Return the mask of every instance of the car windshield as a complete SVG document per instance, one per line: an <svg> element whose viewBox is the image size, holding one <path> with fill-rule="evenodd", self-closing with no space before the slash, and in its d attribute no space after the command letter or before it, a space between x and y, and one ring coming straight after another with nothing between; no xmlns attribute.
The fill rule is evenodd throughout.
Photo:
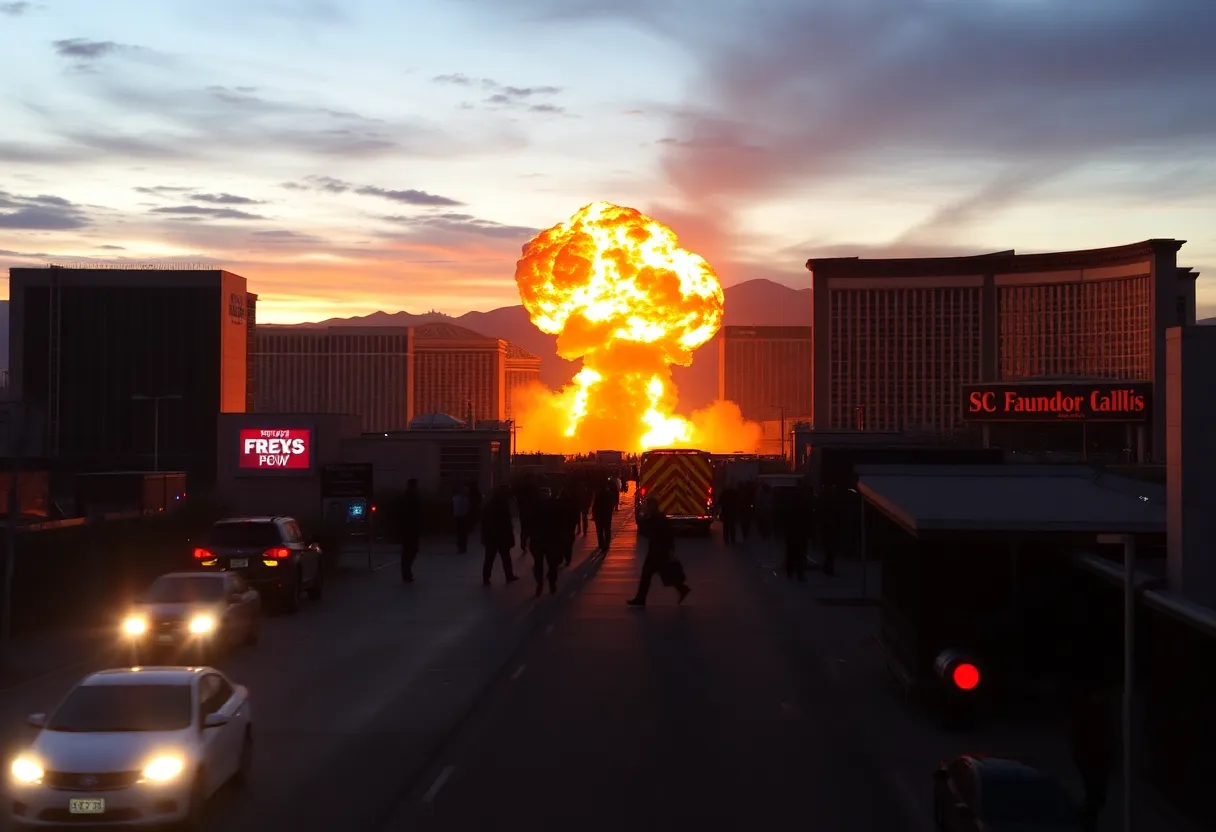
<svg viewBox="0 0 1216 832"><path fill-rule="evenodd" d="M180 730L190 727L192 720L191 686L184 684L170 685L139 684L135 685L80 685L71 692L48 722L47 730L65 732L139 732Z"/></svg>
<svg viewBox="0 0 1216 832"><path fill-rule="evenodd" d="M984 777L981 781L980 803L982 820L989 824L1064 823L1075 821L1077 814L1068 797L1053 780L1039 775L1032 775L1027 773Z"/></svg>
<svg viewBox="0 0 1216 832"><path fill-rule="evenodd" d="M264 547L268 548L280 545L281 541L279 531L276 525L272 523L237 522L233 523L220 523L213 526L208 535L207 542L209 546L220 547Z"/></svg>
<svg viewBox="0 0 1216 832"><path fill-rule="evenodd" d="M224 597L224 578L209 576L159 577L150 587L144 597L145 603L207 603L217 601Z"/></svg>

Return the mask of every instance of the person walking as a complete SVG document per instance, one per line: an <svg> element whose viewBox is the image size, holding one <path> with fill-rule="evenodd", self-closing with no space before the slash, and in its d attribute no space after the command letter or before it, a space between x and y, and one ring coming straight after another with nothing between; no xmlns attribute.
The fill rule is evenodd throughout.
<svg viewBox="0 0 1216 832"><path fill-rule="evenodd" d="M568 488L562 488L556 500L556 521L558 525L558 541L560 560L566 566L570 566L572 562L574 544L578 535L583 515L574 493Z"/></svg>
<svg viewBox="0 0 1216 832"><path fill-rule="evenodd" d="M739 519L739 491L732 485L727 485L720 495L718 503L718 513L722 526L724 542L728 545L733 545L737 539L737 527Z"/></svg>
<svg viewBox="0 0 1216 832"><path fill-rule="evenodd" d="M611 540L612 522L612 516L619 501L619 493L612 479L608 479L596 494L592 512L597 536L597 546L600 550L607 551Z"/></svg>
<svg viewBox="0 0 1216 832"><path fill-rule="evenodd" d="M642 522L647 540L647 550L638 587L634 597L626 602L632 607L644 607L653 577L658 575L664 584L675 588L679 595L679 603L683 603L691 591L687 584L682 565L675 559L674 542L674 533L670 522L660 509L659 501L651 496L647 501Z"/></svg>
<svg viewBox="0 0 1216 832"><path fill-rule="evenodd" d="M398 519L401 542L401 553L400 564L402 581L406 583L413 583L413 566L419 551L422 521L417 479L412 478L407 481L407 486L402 498Z"/></svg>
<svg viewBox="0 0 1216 832"><path fill-rule="evenodd" d="M481 537L485 554L483 564L483 585L490 585L493 568L496 557L501 561L506 583L511 583L517 580L511 560L511 551L515 544L514 523L511 514L508 489L502 485L493 494L482 510L481 519Z"/></svg>
<svg viewBox="0 0 1216 832"><path fill-rule="evenodd" d="M547 488L542 488L533 506L532 521L532 534L530 551L533 559L533 573L536 583L535 595L539 597L543 592L546 576L551 594L557 594L557 578L562 557L562 543L561 526L564 525L558 501Z"/></svg>

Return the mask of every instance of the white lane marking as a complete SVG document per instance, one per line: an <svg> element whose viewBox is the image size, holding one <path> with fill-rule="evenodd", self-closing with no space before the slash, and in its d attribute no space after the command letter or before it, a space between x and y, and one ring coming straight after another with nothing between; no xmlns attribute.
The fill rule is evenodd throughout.
<svg viewBox="0 0 1216 832"><path fill-rule="evenodd" d="M512 681L517 680L521 676L525 669L526 664L521 664L514 672L511 677L510 677Z"/></svg>
<svg viewBox="0 0 1216 832"><path fill-rule="evenodd" d="M431 803L443 786L453 773L455 769L455 765L447 765L440 773L430 788L423 796L422 802L427 803Z"/></svg>
<svg viewBox="0 0 1216 832"><path fill-rule="evenodd" d="M551 625L548 625L545 631L545 635L549 635L552 633L554 629L554 625L550 624Z"/></svg>
<svg viewBox="0 0 1216 832"><path fill-rule="evenodd" d="M372 571L379 571L399 563L400 558L395 558L385 563L374 567L373 566Z"/></svg>

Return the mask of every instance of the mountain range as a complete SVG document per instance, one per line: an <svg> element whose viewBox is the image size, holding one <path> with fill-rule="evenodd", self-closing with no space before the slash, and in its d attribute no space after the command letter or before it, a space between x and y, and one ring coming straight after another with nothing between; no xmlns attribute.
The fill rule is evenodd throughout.
<svg viewBox="0 0 1216 832"><path fill-rule="evenodd" d="M379 312L352 318L334 318L318 322L294 325L300 327L350 326L411 326L442 320L462 326L488 337L501 338L540 357L542 382L555 389L566 384L577 370L578 363L563 359L557 354L556 337L541 332L532 324L523 305L516 305L483 312L470 312L458 317L447 316L440 313ZM756 279L725 288L724 325L761 326L811 326L811 289L797 290L769 280ZM680 392L680 411L687 413L710 404L718 397L718 359L716 342L712 341L696 350L691 367L674 367L673 379Z"/></svg>

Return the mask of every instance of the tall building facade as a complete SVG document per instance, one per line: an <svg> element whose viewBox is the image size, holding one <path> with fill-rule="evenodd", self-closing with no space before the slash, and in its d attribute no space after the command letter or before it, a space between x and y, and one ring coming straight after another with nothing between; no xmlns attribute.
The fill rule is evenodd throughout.
<svg viewBox="0 0 1216 832"><path fill-rule="evenodd" d="M813 413L816 430L920 431L951 435L963 426L963 388L980 383L1059 378L1152 383L1156 388L1150 415L1153 457L1164 452L1165 329L1195 321L1195 271L1177 266L1177 253L1185 241L1160 239L1118 247L1022 256L1010 251L970 257L873 260L854 258L810 259L806 265L812 276L814 376Z"/></svg>
<svg viewBox="0 0 1216 832"><path fill-rule="evenodd" d="M514 420L518 411L517 395L530 385L541 383L540 367L541 361L539 357L513 344L507 343L505 370L506 397L505 402L505 420Z"/></svg>
<svg viewBox="0 0 1216 832"><path fill-rule="evenodd" d="M747 420L759 422L795 417L804 418L811 414L813 367L812 328L792 326L726 326L719 333L718 398L736 402Z"/></svg>
<svg viewBox="0 0 1216 832"><path fill-rule="evenodd" d="M418 414L445 413L465 421L506 420L506 365L507 343L500 339L487 337L466 328L445 322L434 322L415 327L415 409Z"/></svg>
<svg viewBox="0 0 1216 832"><path fill-rule="evenodd" d="M256 332L254 355L254 374L258 384L257 413L340 413L360 415L363 432L405 431L414 415L414 334L410 327L337 327L319 328L263 327Z"/></svg>
<svg viewBox="0 0 1216 832"><path fill-rule="evenodd" d="M75 268L10 268L10 375L13 397L42 415L46 451L66 468L85 471L154 469L187 471L193 482L210 482L215 472L217 414L246 412L249 389L248 346L253 326L245 278L223 270Z"/></svg>
<svg viewBox="0 0 1216 832"><path fill-rule="evenodd" d="M257 331L256 310L258 295L250 292L246 292L246 331L247 335L246 358L246 401L245 412L250 413L255 411L257 385L255 361L256 331Z"/></svg>

